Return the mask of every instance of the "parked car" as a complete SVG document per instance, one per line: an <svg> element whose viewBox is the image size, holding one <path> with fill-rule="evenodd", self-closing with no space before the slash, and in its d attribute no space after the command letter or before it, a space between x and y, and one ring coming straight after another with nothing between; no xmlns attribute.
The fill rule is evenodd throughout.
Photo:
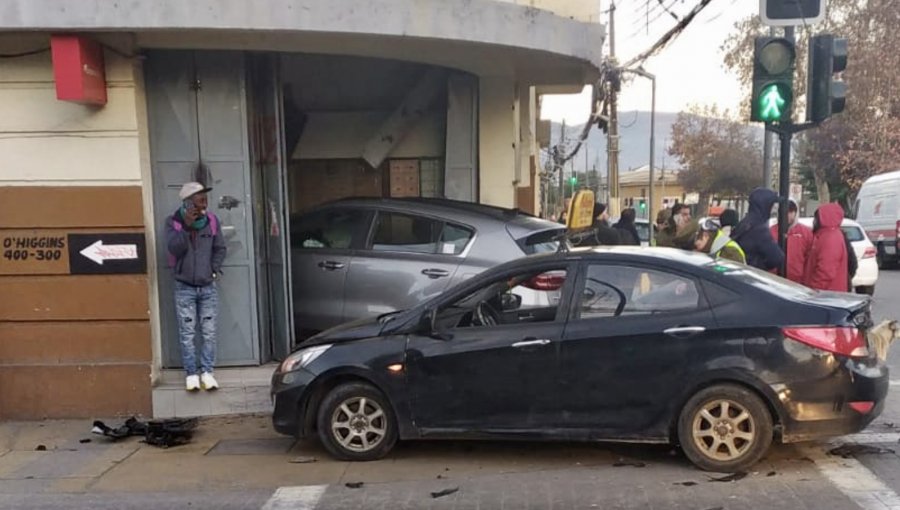
<svg viewBox="0 0 900 510"><path fill-rule="evenodd" d="M640 239L641 246L645 247L649 246L650 236L650 223L648 219L644 218L639 218L635 220L635 225L639 235Z"/></svg>
<svg viewBox="0 0 900 510"><path fill-rule="evenodd" d="M898 246L900 242L900 208L897 203L900 199L900 170L874 176L865 181L860 190L854 206L853 217L865 231L875 246L877 264L879 268L895 265L900 261Z"/></svg>
<svg viewBox="0 0 900 510"><path fill-rule="evenodd" d="M409 198L405 199L350 199L330 203L291 219L292 288L295 323L301 331L317 332L350 321L412 307L456 284L498 264L531 254L558 250L556 238L566 230L562 225L537 218L515 210L450 200ZM522 297L527 300L538 298L534 293Z"/></svg>
<svg viewBox="0 0 900 510"><path fill-rule="evenodd" d="M858 222L850 219L844 219L841 225L842 230L854 249L854 255L858 261L858 270L851 283L852 287L857 293L873 295L879 274L879 268L876 258L876 248ZM802 224L812 228L815 219L808 217L797 220ZM770 225L777 225L777 219L770 219Z"/></svg>
<svg viewBox="0 0 900 510"><path fill-rule="evenodd" d="M344 325L311 338L279 366L272 379L275 430L296 437L317 436L334 458L369 461L387 455L398 440L453 438L567 439L678 443L692 462L704 469L722 472L745 471L765 454L773 439L787 443L858 432L881 413L888 387L888 370L869 347L866 334L871 325L869 296L819 292L735 262L715 261L706 255L663 248L611 247L531 256L501 265L407 311ZM547 307L522 305L513 295L521 286L542 292L561 291L562 300Z"/></svg>

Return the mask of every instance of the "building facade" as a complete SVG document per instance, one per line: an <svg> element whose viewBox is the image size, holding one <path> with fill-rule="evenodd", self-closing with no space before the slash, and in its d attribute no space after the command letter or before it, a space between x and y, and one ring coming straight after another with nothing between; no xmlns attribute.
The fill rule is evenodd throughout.
<svg viewBox="0 0 900 510"><path fill-rule="evenodd" d="M161 237L164 218L175 211L182 182L201 179L214 187L210 200L230 248L221 289L219 366L258 367L282 358L291 349L289 236L291 216L327 200L353 196L440 196L535 211L540 95L576 91L596 80L604 36L597 2L564 0L446 2L442 0L315 1L177 0L117 3L100 0L6 0L0 8L0 154L0 419L164 413L154 391L179 364L173 320L171 278Z"/></svg>
<svg viewBox="0 0 900 510"><path fill-rule="evenodd" d="M629 172L620 173L620 191L623 207L634 207L639 218L648 218L650 213L649 197L650 193L649 167L645 166ZM654 183L653 187L654 203L652 208L653 212L672 206L676 203L685 203L687 196L684 189L678 180L678 169L655 168L654 173Z"/></svg>

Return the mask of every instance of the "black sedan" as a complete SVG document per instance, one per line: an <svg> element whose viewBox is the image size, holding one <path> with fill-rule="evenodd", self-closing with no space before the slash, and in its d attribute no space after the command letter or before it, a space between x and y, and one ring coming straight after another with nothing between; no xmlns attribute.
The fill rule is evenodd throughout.
<svg viewBox="0 0 900 510"><path fill-rule="evenodd" d="M274 425L279 432L299 437L316 434L332 455L343 460L372 460L386 455L398 440L441 438L505 438L674 443L680 445L689 459L703 469L724 472L745 470L762 457L774 439L787 443L857 432L880 414L888 388L888 370L869 348L866 333L871 324L869 297L818 292L742 265L711 260L708 256L666 249L615 248L586 250L527 257L492 269L410 310L344 325L311 338L283 362L273 377ZM534 305L523 306L524 291L544 294Z"/></svg>

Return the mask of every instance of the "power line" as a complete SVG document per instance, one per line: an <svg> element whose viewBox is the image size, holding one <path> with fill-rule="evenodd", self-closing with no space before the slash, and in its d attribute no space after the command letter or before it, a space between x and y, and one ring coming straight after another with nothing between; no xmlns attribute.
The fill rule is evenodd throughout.
<svg viewBox="0 0 900 510"><path fill-rule="evenodd" d="M664 16L665 16L668 11L657 9L653 18L652 19L648 19L644 27L639 28L630 35L630 39L634 37L640 33L643 28L649 33L649 28L653 25ZM678 0L671 0L670 5L674 5Z"/></svg>
<svg viewBox="0 0 900 510"><path fill-rule="evenodd" d="M648 58L652 56L678 36L696 17L701 12L713 1L711 0L701 0L694 8L671 29L665 34L650 48L629 61L623 67L630 67L641 64Z"/></svg>

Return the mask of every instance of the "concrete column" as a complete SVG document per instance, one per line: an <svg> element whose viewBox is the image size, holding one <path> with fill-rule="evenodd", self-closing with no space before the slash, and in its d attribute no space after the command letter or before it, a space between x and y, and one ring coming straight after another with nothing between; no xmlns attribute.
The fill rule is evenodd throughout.
<svg viewBox="0 0 900 510"><path fill-rule="evenodd" d="M517 97L514 79L510 77L480 77L479 109L479 194L481 203L505 207L515 207L515 188L517 157L516 145L519 138L517 116L515 105Z"/></svg>

